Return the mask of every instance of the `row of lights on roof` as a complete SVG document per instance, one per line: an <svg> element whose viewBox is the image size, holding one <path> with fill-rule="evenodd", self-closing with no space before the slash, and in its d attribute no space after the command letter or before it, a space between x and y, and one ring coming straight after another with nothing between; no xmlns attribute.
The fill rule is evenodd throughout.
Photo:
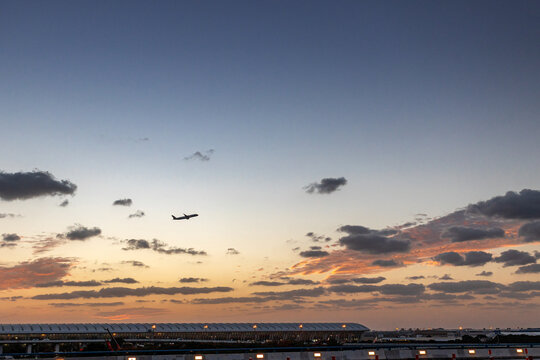
<svg viewBox="0 0 540 360"><path fill-rule="evenodd" d="M203 355L195 355L193 360L204 360ZM322 354L320 352L316 352L313 354L314 358L321 358ZM260 360L265 358L264 354L256 354L256 359ZM424 350L418 350L418 354L421 355L426 355L428 351ZM472 355L476 354L476 350L474 349L470 349L469 348L468 353ZM371 356L375 356L377 352L373 351L368 351L368 355ZM516 349L517 353L521 354L524 352L523 349ZM137 358L135 357L128 357L128 359L126 360L137 360Z"/></svg>

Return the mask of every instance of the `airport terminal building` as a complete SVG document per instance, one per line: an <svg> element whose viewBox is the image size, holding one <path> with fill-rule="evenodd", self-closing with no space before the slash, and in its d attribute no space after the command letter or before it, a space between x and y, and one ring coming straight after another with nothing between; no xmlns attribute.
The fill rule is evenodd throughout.
<svg viewBox="0 0 540 360"><path fill-rule="evenodd" d="M48 342L98 340L104 341L110 338L109 332L116 338L128 341L161 341L165 340L184 341L237 341L241 342L290 341L328 340L333 339L338 342L349 342L358 341L363 333L370 329L358 323L154 323L81 323L79 324L0 324L0 344L31 341Z"/></svg>

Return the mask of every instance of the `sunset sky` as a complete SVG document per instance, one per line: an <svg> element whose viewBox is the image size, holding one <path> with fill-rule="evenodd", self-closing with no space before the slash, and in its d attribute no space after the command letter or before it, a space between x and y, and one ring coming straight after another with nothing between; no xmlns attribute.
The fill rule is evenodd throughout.
<svg viewBox="0 0 540 360"><path fill-rule="evenodd" d="M28 1L0 1L0 119L2 126L2 153L0 167L0 322L337 322L358 322L376 330L403 327L537 327L540 299L540 2L534 1ZM190 220L172 221L183 213L200 215Z"/></svg>

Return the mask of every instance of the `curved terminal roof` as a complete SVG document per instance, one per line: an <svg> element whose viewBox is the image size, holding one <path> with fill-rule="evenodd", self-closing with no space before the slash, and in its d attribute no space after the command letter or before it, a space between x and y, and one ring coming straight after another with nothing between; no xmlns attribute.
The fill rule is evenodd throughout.
<svg viewBox="0 0 540 360"><path fill-rule="evenodd" d="M121 333L125 333L168 332L174 333L185 332L251 332L255 331L266 332L301 331L326 331L330 332L343 331L368 331L369 329L361 324L353 323L154 323L85 323L74 323L72 324L0 324L0 334L77 334L106 333L107 329L112 332Z"/></svg>

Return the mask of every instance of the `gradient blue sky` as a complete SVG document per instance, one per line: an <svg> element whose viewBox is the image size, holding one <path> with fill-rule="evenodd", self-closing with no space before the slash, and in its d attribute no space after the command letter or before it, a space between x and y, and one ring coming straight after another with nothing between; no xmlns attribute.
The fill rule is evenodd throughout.
<svg viewBox="0 0 540 360"><path fill-rule="evenodd" d="M15 233L34 241L39 234L61 233L74 224L101 227L102 239L58 248L48 255L78 258L79 263L126 261L119 245L124 238L159 239L173 245L207 250L213 261L204 271L171 266L172 259L146 258L156 265L140 277L145 285L172 272L171 283L182 273L202 273L216 283L234 278L246 279L261 266L265 277L301 261L291 248L306 241L307 231L339 238L334 231L341 225L354 224L377 228L399 225L424 212L431 217L443 216L472 203L526 188L540 188L540 3L536 1L89 1L0 1L0 115L3 153L0 170L9 173L42 169L79 186L68 207L57 207L62 199L49 197L22 201L0 202L0 212L20 214L24 217L0 220L1 233ZM302 187L326 177L344 177L348 184L330 195L306 194ZM36 258L28 246L2 250L6 268ZM197 212L202 215L188 224L169 221L170 213ZM215 149L209 162L184 161L191 153ZM128 210L110 206L115 199L131 197L135 204ZM344 313L340 317L363 322L362 312ZM372 319L375 326L394 328L392 320ZM143 219L125 218L139 208L147 214ZM241 258L224 255L230 246L239 250ZM318 320L316 311L306 310L304 318ZM437 324L458 326L450 316ZM415 326L414 319L402 320L406 326ZM537 245L527 245L526 251L540 250ZM69 314L55 314L68 322ZM487 325L479 320L470 325Z"/></svg>

